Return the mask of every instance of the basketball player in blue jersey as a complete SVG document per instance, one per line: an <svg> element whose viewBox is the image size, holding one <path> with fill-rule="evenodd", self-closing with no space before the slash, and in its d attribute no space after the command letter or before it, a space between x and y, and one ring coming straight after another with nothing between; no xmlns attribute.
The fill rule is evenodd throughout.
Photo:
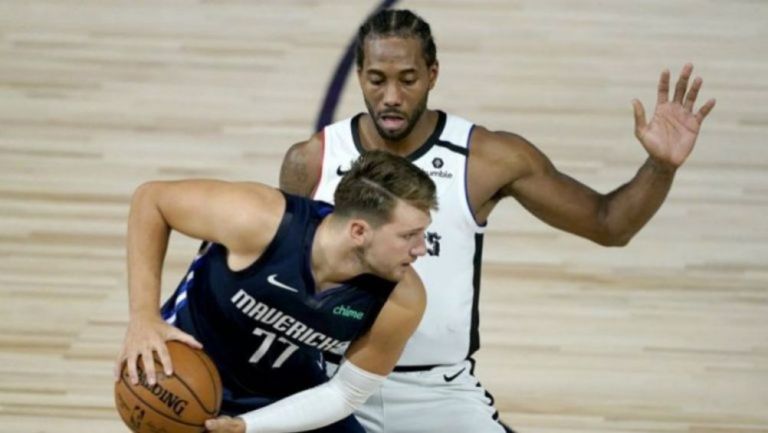
<svg viewBox="0 0 768 433"><path fill-rule="evenodd" d="M284 158L279 181L284 191L330 201L340 178L355 157L376 148L406 157L431 176L437 186L440 207L426 233L428 255L413 265L426 286L429 301L423 318L393 372L378 391L356 414L369 433L499 433L511 430L499 420L492 399L473 376L473 354L478 348L478 301L483 233L486 221L499 200L510 196L547 224L607 246L624 246L648 221L664 201L677 170L692 151L702 123L716 103L708 100L698 111L692 111L703 81L697 77L689 87L693 66L685 65L674 89L674 96L669 100L670 73L664 70L659 81L657 105L653 116L648 122L641 102L633 101L636 136L649 155L632 180L607 194L601 194L557 170L545 155L520 135L488 129L427 106L428 95L439 75L436 48L428 23L408 10L385 10L373 16L362 25L357 36L357 76L368 111L329 126L306 141L293 145Z"/></svg>
<svg viewBox="0 0 768 433"><path fill-rule="evenodd" d="M128 247L130 320L117 368L126 360L130 379L135 384L140 380L137 365L141 361L148 385L157 383L152 355L157 354L167 375L173 372L165 341L177 339L194 347L203 347L219 369L224 387L223 417L207 421L206 428L213 432L364 432L351 413L373 393L394 366L406 342L421 319L425 303L424 287L410 265L426 252L423 233L430 221L430 210L436 208L435 186L428 176L404 159L382 151L361 156L341 182L334 197L336 206L290 195L260 184L199 180L148 183L136 189L128 221ZM171 229L206 241L172 298L159 310L160 276ZM323 353L335 353L346 360L329 381Z"/></svg>

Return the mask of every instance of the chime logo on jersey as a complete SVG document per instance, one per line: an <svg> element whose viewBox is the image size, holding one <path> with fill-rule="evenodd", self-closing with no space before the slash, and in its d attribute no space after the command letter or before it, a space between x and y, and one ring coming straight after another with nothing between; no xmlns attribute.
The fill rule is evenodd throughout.
<svg viewBox="0 0 768 433"><path fill-rule="evenodd" d="M231 302L244 314L256 322L270 326L284 335L297 341L320 350L331 350L335 349L344 343L344 342L324 334L305 324L293 317L273 307L271 307L257 300L248 294L242 288L231 298Z"/></svg>
<svg viewBox="0 0 768 433"><path fill-rule="evenodd" d="M353 318L361 321L364 315L361 311L355 310L348 306L343 305L339 305L333 309L333 314L345 317Z"/></svg>

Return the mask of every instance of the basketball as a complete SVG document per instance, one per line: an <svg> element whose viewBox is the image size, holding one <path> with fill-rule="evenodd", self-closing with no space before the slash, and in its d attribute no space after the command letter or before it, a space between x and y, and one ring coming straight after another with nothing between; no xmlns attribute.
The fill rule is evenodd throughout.
<svg viewBox="0 0 768 433"><path fill-rule="evenodd" d="M122 419L131 430L137 433L203 433L205 420L216 417L220 409L222 398L222 386L219 374L211 359L203 352L176 341L168 341L167 345L175 372L170 377L164 374L162 364L156 356L154 360L157 379L155 385L149 385L140 360L138 364L139 383L132 386L125 361L121 369L120 379L115 386L115 400L117 409Z"/></svg>

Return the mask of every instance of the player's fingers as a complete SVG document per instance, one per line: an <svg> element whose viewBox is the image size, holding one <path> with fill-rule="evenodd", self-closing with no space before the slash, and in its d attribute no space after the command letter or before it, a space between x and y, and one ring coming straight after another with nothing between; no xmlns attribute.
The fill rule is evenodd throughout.
<svg viewBox="0 0 768 433"><path fill-rule="evenodd" d="M693 112L692 111L694 105L700 89L702 85L703 81L700 77L696 77L694 80L692 85L685 98L684 109L689 112Z"/></svg>
<svg viewBox="0 0 768 433"><path fill-rule="evenodd" d="M156 349L158 356L163 368L165 375L169 376L173 374L173 367L171 358L165 343L161 343Z"/></svg>
<svg viewBox="0 0 768 433"><path fill-rule="evenodd" d="M135 385L138 383L138 377L137 368L138 358L136 354L131 354L126 357L126 364L128 371L129 378L132 384Z"/></svg>
<svg viewBox="0 0 768 433"><path fill-rule="evenodd" d="M646 116L644 108L642 104L639 100L635 99L632 102L635 120L635 133L638 138L640 138L641 131L646 127Z"/></svg>
<svg viewBox="0 0 768 433"><path fill-rule="evenodd" d="M151 348L143 350L141 355L141 359L144 369L144 373L148 384L153 386L156 382L156 375L154 359L153 353Z"/></svg>
<svg viewBox="0 0 768 433"><path fill-rule="evenodd" d="M171 336L170 339L179 341L186 344L191 347L198 349L202 349L203 345L191 335L181 331L178 331Z"/></svg>
<svg viewBox="0 0 768 433"><path fill-rule="evenodd" d="M670 72L668 69L664 69L661 74L658 85L657 102L660 105L668 102L669 92Z"/></svg>
<svg viewBox="0 0 768 433"><path fill-rule="evenodd" d="M673 101L681 104L683 103L683 99L687 89L689 79L693 70L693 66L690 62L684 65L679 78L676 84L674 96Z"/></svg>
<svg viewBox="0 0 768 433"><path fill-rule="evenodd" d="M711 111L714 107L716 103L716 99L710 99L703 105L695 116L698 122L701 124L705 118Z"/></svg>
<svg viewBox="0 0 768 433"><path fill-rule="evenodd" d="M211 432L215 432L218 427L218 421L215 419L209 419L205 421L205 427L207 431Z"/></svg>
<svg viewBox="0 0 768 433"><path fill-rule="evenodd" d="M225 416L221 416L214 419L209 419L205 421L205 427L207 431L214 432L228 432L227 425L231 422L232 418Z"/></svg>

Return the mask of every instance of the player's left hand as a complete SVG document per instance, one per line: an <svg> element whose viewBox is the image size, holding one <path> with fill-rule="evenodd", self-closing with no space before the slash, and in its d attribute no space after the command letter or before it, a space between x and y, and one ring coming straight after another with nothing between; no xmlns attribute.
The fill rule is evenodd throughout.
<svg viewBox="0 0 768 433"><path fill-rule="evenodd" d="M205 422L206 431L213 433L245 433L245 422L240 418L234 418L227 416L221 416L214 419L210 419Z"/></svg>
<svg viewBox="0 0 768 433"><path fill-rule="evenodd" d="M700 77L696 77L689 89L688 85L694 66L688 62L683 68L676 84L673 100L669 101L670 70L664 70L661 74L658 86L657 104L652 119L647 124L643 105L636 99L632 101L634 110L635 122L635 134L654 161L664 167L673 170L682 165L691 152L697 138L703 121L716 104L714 99L708 100L694 115L693 108L703 81Z"/></svg>

